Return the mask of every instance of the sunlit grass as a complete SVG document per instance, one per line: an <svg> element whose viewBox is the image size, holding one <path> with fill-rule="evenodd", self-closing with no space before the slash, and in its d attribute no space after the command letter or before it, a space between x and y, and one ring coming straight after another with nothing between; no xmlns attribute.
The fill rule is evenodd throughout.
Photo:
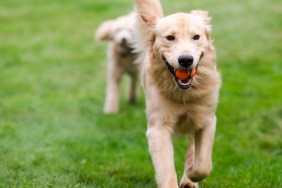
<svg viewBox="0 0 282 188"><path fill-rule="evenodd" d="M148 153L145 135L146 127L144 95L135 106L127 104L125 97L121 94L121 112L116 115L106 115L102 113L105 91L105 51L106 44L93 42L93 31L102 21L125 14L133 8L130 1L123 0L117 1L88 0L76 1L71 0L49 1L42 2L34 0L21 1L17 0L5 0L0 3L0 120L0 187L141 187L155 187L153 167ZM201 187L228 188L236 187L273 188L282 187L282 103L281 28L281 3L275 0L267 1L220 1L175 1L163 0L166 13L202 8L209 11L212 17L213 33L218 55L218 66L223 78L223 82L217 114L218 122L213 156L214 168L211 176L201 183ZM175 138L175 160L178 176L182 174L186 140L182 138Z"/></svg>

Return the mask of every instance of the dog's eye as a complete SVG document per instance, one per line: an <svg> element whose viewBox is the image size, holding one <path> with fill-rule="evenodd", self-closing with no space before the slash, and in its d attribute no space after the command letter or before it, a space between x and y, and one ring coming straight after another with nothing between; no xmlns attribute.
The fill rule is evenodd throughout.
<svg viewBox="0 0 282 188"><path fill-rule="evenodd" d="M199 40L200 36L196 34L196 35L193 36L193 40Z"/></svg>
<svg viewBox="0 0 282 188"><path fill-rule="evenodd" d="M172 35L168 35L167 37L166 35L166 39L170 41L174 41L175 39L176 38Z"/></svg>

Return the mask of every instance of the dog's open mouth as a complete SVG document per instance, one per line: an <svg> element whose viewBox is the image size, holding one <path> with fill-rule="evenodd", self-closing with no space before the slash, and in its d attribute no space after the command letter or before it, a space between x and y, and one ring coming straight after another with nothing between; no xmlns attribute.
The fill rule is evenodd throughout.
<svg viewBox="0 0 282 188"><path fill-rule="evenodd" d="M191 69L180 70L176 69L170 65L164 57L163 56L163 60L167 66L169 70L173 76L177 85L180 89L186 89L190 88L191 84L192 84L193 76L195 75L196 71L196 69L195 68Z"/></svg>
<svg viewBox="0 0 282 188"><path fill-rule="evenodd" d="M191 86L192 80L191 76L188 78L182 80L178 78L175 76L175 80L179 88L183 89L187 89Z"/></svg>

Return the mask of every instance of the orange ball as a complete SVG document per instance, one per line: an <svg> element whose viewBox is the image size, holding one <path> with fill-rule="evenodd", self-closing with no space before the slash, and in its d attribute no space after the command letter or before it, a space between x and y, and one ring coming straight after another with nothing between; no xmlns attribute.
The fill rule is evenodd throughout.
<svg viewBox="0 0 282 188"><path fill-rule="evenodd" d="M190 75L190 71L188 70L177 70L176 73L176 77L181 80L183 80L187 79Z"/></svg>
<svg viewBox="0 0 282 188"><path fill-rule="evenodd" d="M185 80L189 78L191 76L192 79L194 77L196 73L196 69L194 69L196 68L192 69L192 71L188 70L177 70L175 75L176 75L177 78L181 80Z"/></svg>
<svg viewBox="0 0 282 188"><path fill-rule="evenodd" d="M191 77L193 78L194 77L196 73L196 69L194 69L196 68L192 69L192 72Z"/></svg>

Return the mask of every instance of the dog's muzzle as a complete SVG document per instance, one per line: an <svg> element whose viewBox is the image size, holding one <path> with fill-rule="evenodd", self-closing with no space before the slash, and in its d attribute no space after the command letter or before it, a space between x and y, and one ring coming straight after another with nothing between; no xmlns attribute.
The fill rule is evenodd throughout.
<svg viewBox="0 0 282 188"><path fill-rule="evenodd" d="M178 58L180 65L184 68L181 70L176 69L172 66L171 66L164 56L162 56L163 61L166 65L168 69L171 73L173 76L176 83L179 88L184 90L190 88L192 84L193 78L196 74L198 67L198 63L196 67L197 68L190 68L193 62L193 57L189 55L182 56L180 56L179 59ZM199 61L199 63L202 57L203 57L204 53L201 53L201 55Z"/></svg>

